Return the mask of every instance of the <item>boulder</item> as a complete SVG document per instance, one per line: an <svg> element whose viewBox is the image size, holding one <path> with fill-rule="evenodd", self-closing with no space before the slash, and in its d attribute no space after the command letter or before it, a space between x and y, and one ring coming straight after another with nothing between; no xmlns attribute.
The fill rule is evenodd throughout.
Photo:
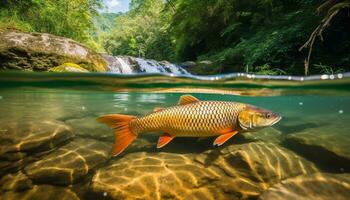
<svg viewBox="0 0 350 200"><path fill-rule="evenodd" d="M260 141L248 143L228 146L219 151L213 150L209 150L197 156L196 161L203 164L207 169L223 176L229 177L226 183L229 188L229 191L236 194L240 198L255 198L263 191L284 179L298 175L315 173L319 171L314 164L306 160L289 150L279 146L275 143L270 143Z"/></svg>
<svg viewBox="0 0 350 200"><path fill-rule="evenodd" d="M72 63L65 63L56 67L51 68L47 71L54 72L87 72L89 71L85 69L76 64Z"/></svg>
<svg viewBox="0 0 350 200"><path fill-rule="evenodd" d="M206 170L199 163L193 162L193 156L188 154L186 155L166 153L149 153L141 152L127 154L122 158L111 161L108 166L98 169L92 180L91 186L93 192L100 194L101 198L104 194L113 199L123 199L127 200L134 199L152 199L156 200L163 199L222 199L233 195L222 193L220 189L214 183L220 181L221 177L211 172Z"/></svg>
<svg viewBox="0 0 350 200"><path fill-rule="evenodd" d="M82 67L90 71L96 71L103 72L107 70L107 64L103 58L99 54L77 42L70 39L45 33L28 33L9 30L2 30L0 33L0 62L1 64L0 69L11 69L37 71L46 71L53 67L69 62L78 64Z"/></svg>
<svg viewBox="0 0 350 200"><path fill-rule="evenodd" d="M33 186L32 182L26 175L21 172L19 172L12 174L8 174L4 176L0 179L0 190L5 192L8 191L21 191L32 188Z"/></svg>
<svg viewBox="0 0 350 200"><path fill-rule="evenodd" d="M321 168L326 171L331 172L343 173L344 172L350 172L350 150L349 146L350 140L348 133L348 127L343 125L342 122L333 121L332 124L327 124L323 126L317 126L310 128L301 130L292 134L288 134L283 143L283 145L293 150L299 154L305 157L314 162Z"/></svg>
<svg viewBox="0 0 350 200"><path fill-rule="evenodd" d="M310 175L303 175L291 178L286 179L270 188L263 193L258 199L265 200L277 200L281 199L288 200L310 200L308 199L327 200L331 199L334 200L345 200L349 199L350 195L350 174L335 174L318 173Z"/></svg>
<svg viewBox="0 0 350 200"><path fill-rule="evenodd" d="M81 199L69 188L66 188L56 187L48 185L41 185L39 186L34 186L32 189L19 192L12 192L14 191L7 192L1 195L1 199L8 200L16 200L20 199L29 200L77 200Z"/></svg>
<svg viewBox="0 0 350 200"><path fill-rule="evenodd" d="M181 154L171 153L150 153L142 152L130 153L119 159L113 160L104 167L98 169L92 179L91 186L91 190L95 193L101 195L105 194L112 199L229 199L256 198L263 191L284 179L298 175L314 173L318 171L316 167L311 163L293 153L293 152L281 147L274 143L258 142L228 145L220 150L216 149L206 151L196 156L192 154L185 153Z"/></svg>
<svg viewBox="0 0 350 200"><path fill-rule="evenodd" d="M74 135L70 127L61 122L54 120L44 120L40 121L10 121L6 123L2 123L0 126L0 174L5 171L17 169L29 162L36 160L42 155L50 151L57 146L72 138Z"/></svg>
<svg viewBox="0 0 350 200"><path fill-rule="evenodd" d="M95 167L100 164L106 161L110 157L111 147L112 145L110 143L102 142L92 139L88 139L78 138L71 142L61 147L55 151L45 156L40 160L31 164L27 165L24 169L25 174L35 183L43 183L61 185L68 185L79 182L81 180Z"/></svg>

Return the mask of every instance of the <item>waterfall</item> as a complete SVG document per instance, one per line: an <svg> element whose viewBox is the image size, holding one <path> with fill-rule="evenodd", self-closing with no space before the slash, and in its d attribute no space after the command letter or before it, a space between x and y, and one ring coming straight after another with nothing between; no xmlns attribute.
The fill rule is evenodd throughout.
<svg viewBox="0 0 350 200"><path fill-rule="evenodd" d="M188 72L180 66L169 62L167 61L158 61L149 59L130 57L132 56L117 56L103 55L108 64L109 72L114 73L128 74L147 73L167 73L179 75L189 75L190 73Z"/></svg>
<svg viewBox="0 0 350 200"><path fill-rule="evenodd" d="M123 58L117 57L116 58L120 64L121 66L120 71L122 72L120 73L127 74L132 74L133 72L133 71L130 66L130 65L123 61L125 60L121 59Z"/></svg>

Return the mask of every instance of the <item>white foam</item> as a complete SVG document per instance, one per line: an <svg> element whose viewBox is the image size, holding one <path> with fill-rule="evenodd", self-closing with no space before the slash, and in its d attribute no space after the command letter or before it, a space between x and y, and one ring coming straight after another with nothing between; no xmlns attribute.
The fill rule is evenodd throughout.
<svg viewBox="0 0 350 200"><path fill-rule="evenodd" d="M133 71L130 66L130 65L127 64L122 58L118 57L116 57L116 58L120 64L120 73L127 74L132 74L133 72Z"/></svg>

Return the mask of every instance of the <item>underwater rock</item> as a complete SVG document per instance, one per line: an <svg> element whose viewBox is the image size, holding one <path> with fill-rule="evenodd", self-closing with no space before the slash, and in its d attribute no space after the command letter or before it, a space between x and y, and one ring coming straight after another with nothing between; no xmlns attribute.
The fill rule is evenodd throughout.
<svg viewBox="0 0 350 200"><path fill-rule="evenodd" d="M201 165L193 161L193 156L189 154L153 153L138 152L140 153L130 153L119 159L112 160L108 166L98 169L93 177L91 185L93 192L102 195L106 193L108 197L115 199L153 199L151 200L167 199L233 199L235 195L223 192L219 186L218 188L216 182L226 182L225 177L221 177L217 174L207 170Z"/></svg>
<svg viewBox="0 0 350 200"><path fill-rule="evenodd" d="M97 122L96 119L98 117L90 116L86 116L88 117L80 118L75 118L65 121L66 124L70 125L73 129L75 134L79 136L92 138L94 139L108 141L114 141L114 133L112 129L105 125Z"/></svg>
<svg viewBox="0 0 350 200"><path fill-rule="evenodd" d="M76 138L71 142L61 147L55 151L45 156L40 160L31 164L27 165L24 169L25 174L35 183L44 183L60 185L67 185L72 184L78 182L92 169L99 164L104 162L110 157L111 143L101 142L91 139Z"/></svg>
<svg viewBox="0 0 350 200"><path fill-rule="evenodd" d="M265 128L256 132L249 132L240 134L246 139L249 140L256 140L260 141L271 142L279 144L282 140L283 136L283 133L280 131L272 127L267 127L269 128Z"/></svg>
<svg viewBox="0 0 350 200"><path fill-rule="evenodd" d="M9 169L14 170L19 168L27 163L37 159L42 155L48 152L55 147L73 137L73 133L70 127L61 122L53 120L43 120L41 121L14 121L5 123L1 123L0 130L0 173Z"/></svg>
<svg viewBox="0 0 350 200"><path fill-rule="evenodd" d="M56 187L48 185L42 185L38 186L34 186L31 190L27 190L20 192L6 192L1 195L1 199L8 200L16 200L20 199L27 200L79 200L80 198L72 190L68 188Z"/></svg>
<svg viewBox="0 0 350 200"><path fill-rule="evenodd" d="M0 69L13 69L22 70L45 71L53 67L69 62L78 64L82 67L90 71L104 72L107 68L107 63L99 54L77 42L70 39L45 33L27 33L10 30L0 31L0 62L1 64Z"/></svg>
<svg viewBox="0 0 350 200"><path fill-rule="evenodd" d="M342 125L331 124L333 125L322 126L309 129L299 132L288 135L283 143L283 145L291 149L301 155L316 163L319 167L326 171L331 172L336 172L341 173L346 172L350 172L350 150L349 146L350 142L350 137L348 136L347 127Z"/></svg>
<svg viewBox="0 0 350 200"><path fill-rule="evenodd" d="M303 174L313 173L318 171L316 167L310 162L290 151L273 143L255 142L228 146L220 150L209 150L197 156L196 161L203 164L207 169L223 176L229 177L226 183L232 192L236 193L239 198L245 198L256 197L263 191L282 180L287 178Z"/></svg>
<svg viewBox="0 0 350 200"><path fill-rule="evenodd" d="M89 71L83 68L76 64L72 63L65 63L56 67L51 68L47 71L54 72L89 72Z"/></svg>
<svg viewBox="0 0 350 200"><path fill-rule="evenodd" d="M26 175L21 172L18 172L14 174L8 174L4 176L0 179L0 190L3 191L20 191L32 188L33 186L32 182Z"/></svg>
<svg viewBox="0 0 350 200"><path fill-rule="evenodd" d="M41 121L17 121L9 122L5 124L1 124L0 139L1 144L0 149L0 158L4 154L9 153L24 152L38 150L36 151L50 149L54 147L58 144L72 137L73 135L71 128L63 123L58 121L50 120L43 120Z"/></svg>
<svg viewBox="0 0 350 200"><path fill-rule="evenodd" d="M93 192L102 195L105 191L108 196L114 199L224 199L236 199L256 197L262 192L283 179L303 174L313 173L318 171L314 165L293 153L293 152L278 146L272 143L256 142L252 143L240 144L228 146L220 150L215 149L207 151L196 156L192 154L154 153L148 153L142 152L126 154L124 157L111 161L108 165L97 170L92 179L91 187Z"/></svg>
<svg viewBox="0 0 350 200"><path fill-rule="evenodd" d="M310 175L303 175L287 179L275 185L264 192L259 198L262 200L277 200L281 199L288 200L295 200L293 199L304 200L314 199L321 200L345 200L349 199L350 195L350 174L335 174L318 173Z"/></svg>

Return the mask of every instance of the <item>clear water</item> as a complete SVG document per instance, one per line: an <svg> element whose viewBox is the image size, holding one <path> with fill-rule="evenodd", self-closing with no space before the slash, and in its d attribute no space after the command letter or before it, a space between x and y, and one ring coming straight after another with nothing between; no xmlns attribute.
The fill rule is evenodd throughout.
<svg viewBox="0 0 350 200"><path fill-rule="evenodd" d="M345 179L350 171L350 86L350 80L346 74L331 80L323 80L316 77L297 81L300 77L280 79L251 79L240 76L222 77L177 77L156 75L124 76L105 74L60 74L38 73L11 73L0 73L0 197L7 199L180 199L223 199L250 198L273 199L277 197L293 199L294 193L311 199L319 196L325 199L335 194L344 199L349 193L349 179ZM200 139L192 138L176 138L163 149L155 149L159 133L142 133L137 140L118 157L111 157L110 152L114 138L111 130L95 121L98 116L114 113L130 114L140 116L148 114L156 107L167 107L175 105L182 94L190 94L202 100L234 101L247 103L275 111L283 116L282 120L273 127L256 132L237 135L221 147L212 147L213 138ZM322 187L327 187L327 191L319 190L318 183ZM329 181L322 183L320 176ZM297 187L305 189L301 193ZM316 186L305 188L309 184Z"/></svg>

